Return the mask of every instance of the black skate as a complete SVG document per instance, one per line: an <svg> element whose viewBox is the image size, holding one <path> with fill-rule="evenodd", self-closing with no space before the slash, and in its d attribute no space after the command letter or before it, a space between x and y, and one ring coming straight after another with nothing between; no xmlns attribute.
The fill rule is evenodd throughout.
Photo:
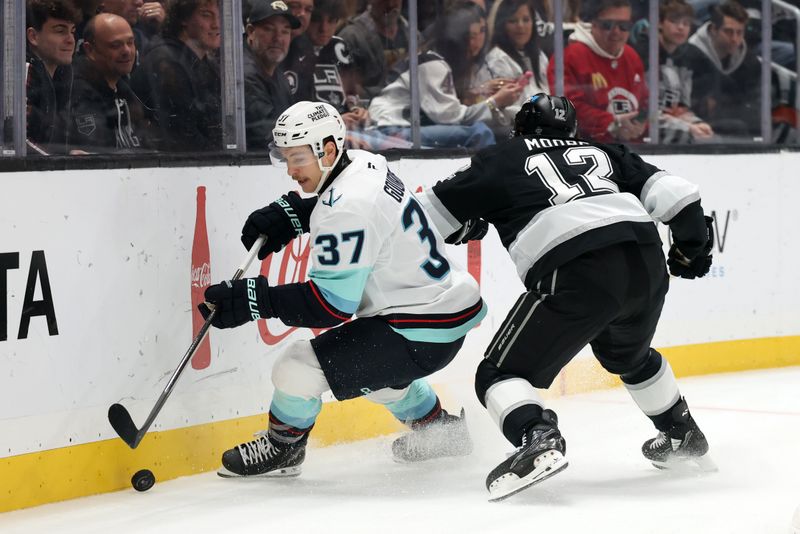
<svg viewBox="0 0 800 534"><path fill-rule="evenodd" d="M459 417L449 414L443 409L437 419L416 428L396 439L392 445L393 459L398 462L417 462L442 457L469 455L472 451L473 446L465 420L465 413L463 407Z"/></svg>
<svg viewBox="0 0 800 534"><path fill-rule="evenodd" d="M642 453L656 467L660 469L682 470L698 468L703 471L716 471L717 467L708 455L709 445L704 435L690 414L686 401L682 399L673 409L672 414L674 421L668 432L660 431L656 437L648 440L642 445Z"/></svg>
<svg viewBox="0 0 800 534"><path fill-rule="evenodd" d="M294 443L282 443L269 436L269 431L263 431L256 434L256 439L239 445L223 453L222 460L223 467L218 470L218 475L225 478L240 477L293 477L301 474L301 465L304 461L307 438L307 434Z"/></svg>
<svg viewBox="0 0 800 534"><path fill-rule="evenodd" d="M507 459L490 472L486 481L486 486L490 493L489 501L496 502L507 498L533 485L543 481L562 471L569 465L564 456L566 448L566 444L557 427L546 424L539 424L528 430L523 437L521 446L516 449ZM555 420L555 415L549 409L544 412L549 412Z"/></svg>

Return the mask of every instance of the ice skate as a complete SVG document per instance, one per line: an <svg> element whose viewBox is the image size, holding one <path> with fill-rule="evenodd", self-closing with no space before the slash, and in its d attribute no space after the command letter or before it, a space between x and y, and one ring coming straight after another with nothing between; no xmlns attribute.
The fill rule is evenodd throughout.
<svg viewBox="0 0 800 534"><path fill-rule="evenodd" d="M438 419L417 427L412 426L413 430L397 438L392 445L393 459L398 462L417 462L442 457L469 455L472 451L473 446L465 420L465 413L463 407L459 417L449 414L443 409Z"/></svg>
<svg viewBox="0 0 800 534"><path fill-rule="evenodd" d="M709 447L708 442L689 412L686 402L682 399L673 409L673 417L675 421L667 432L660 431L656 437L648 440L642 445L642 453L658 469L716 471L716 466L708 453Z"/></svg>
<svg viewBox="0 0 800 534"><path fill-rule="evenodd" d="M304 461L307 438L307 434L294 443L282 443L269 436L269 431L265 430L256 434L256 439L241 444L223 453L222 460L223 467L218 470L218 475L225 478L242 477L294 477L301 474L301 465Z"/></svg>
<svg viewBox="0 0 800 534"><path fill-rule="evenodd" d="M489 501L496 502L507 498L533 485L543 481L562 471L569 465L564 456L566 448L565 441L556 427L544 424L535 426L526 432L522 440L522 444L503 462L496 467L487 477L486 486L490 493Z"/></svg>

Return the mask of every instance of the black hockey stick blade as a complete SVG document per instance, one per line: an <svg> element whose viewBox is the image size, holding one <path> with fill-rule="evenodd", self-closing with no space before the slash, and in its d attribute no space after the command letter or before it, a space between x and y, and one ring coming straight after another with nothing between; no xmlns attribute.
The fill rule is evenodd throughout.
<svg viewBox="0 0 800 534"><path fill-rule="evenodd" d="M213 310L208 316L175 370L169 379L162 393L161 393L141 429L137 429L129 413L125 407L117 403L110 406L108 412L108 418L111 425L120 437L130 448L135 449L144 437L170 395L178 379L210 328L217 310ZM261 235L252 245L246 258L234 274L231 280L240 280L266 240L266 235Z"/></svg>
<svg viewBox="0 0 800 534"><path fill-rule="evenodd" d="M108 414L108 418L111 425L120 437L130 448L135 449L138 445L141 439L139 432L126 408L120 404L116 403L109 407Z"/></svg>

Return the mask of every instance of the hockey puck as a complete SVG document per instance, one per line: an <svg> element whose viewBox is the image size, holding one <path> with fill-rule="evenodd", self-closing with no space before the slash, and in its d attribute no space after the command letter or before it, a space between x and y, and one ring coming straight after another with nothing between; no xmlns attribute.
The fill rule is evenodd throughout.
<svg viewBox="0 0 800 534"><path fill-rule="evenodd" d="M143 469L136 472L131 479L131 483L135 491L144 492L152 488L155 483L155 477L151 470Z"/></svg>

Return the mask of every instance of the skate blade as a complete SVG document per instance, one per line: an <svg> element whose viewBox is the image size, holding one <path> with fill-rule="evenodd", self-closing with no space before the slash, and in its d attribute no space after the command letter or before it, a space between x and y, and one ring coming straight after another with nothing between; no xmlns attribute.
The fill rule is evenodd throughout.
<svg viewBox="0 0 800 534"><path fill-rule="evenodd" d="M490 495L489 502L499 502L520 492L557 474L567 468L569 464L565 457L559 451L549 451L549 456L544 460L530 473L524 477L520 478L511 473L502 476L496 480L491 484L489 489Z"/></svg>
<svg viewBox="0 0 800 534"><path fill-rule="evenodd" d="M286 467L267 472L262 474L246 475L241 475L228 470L228 469L223 466L217 472L218 476L225 478L244 478L248 479L261 478L285 478L296 477L301 474L301 466Z"/></svg>
<svg viewBox="0 0 800 534"><path fill-rule="evenodd" d="M702 472L707 473L719 471L718 467L708 453L699 457L692 457L672 458L664 462L656 461L650 461L658 469L676 472Z"/></svg>

